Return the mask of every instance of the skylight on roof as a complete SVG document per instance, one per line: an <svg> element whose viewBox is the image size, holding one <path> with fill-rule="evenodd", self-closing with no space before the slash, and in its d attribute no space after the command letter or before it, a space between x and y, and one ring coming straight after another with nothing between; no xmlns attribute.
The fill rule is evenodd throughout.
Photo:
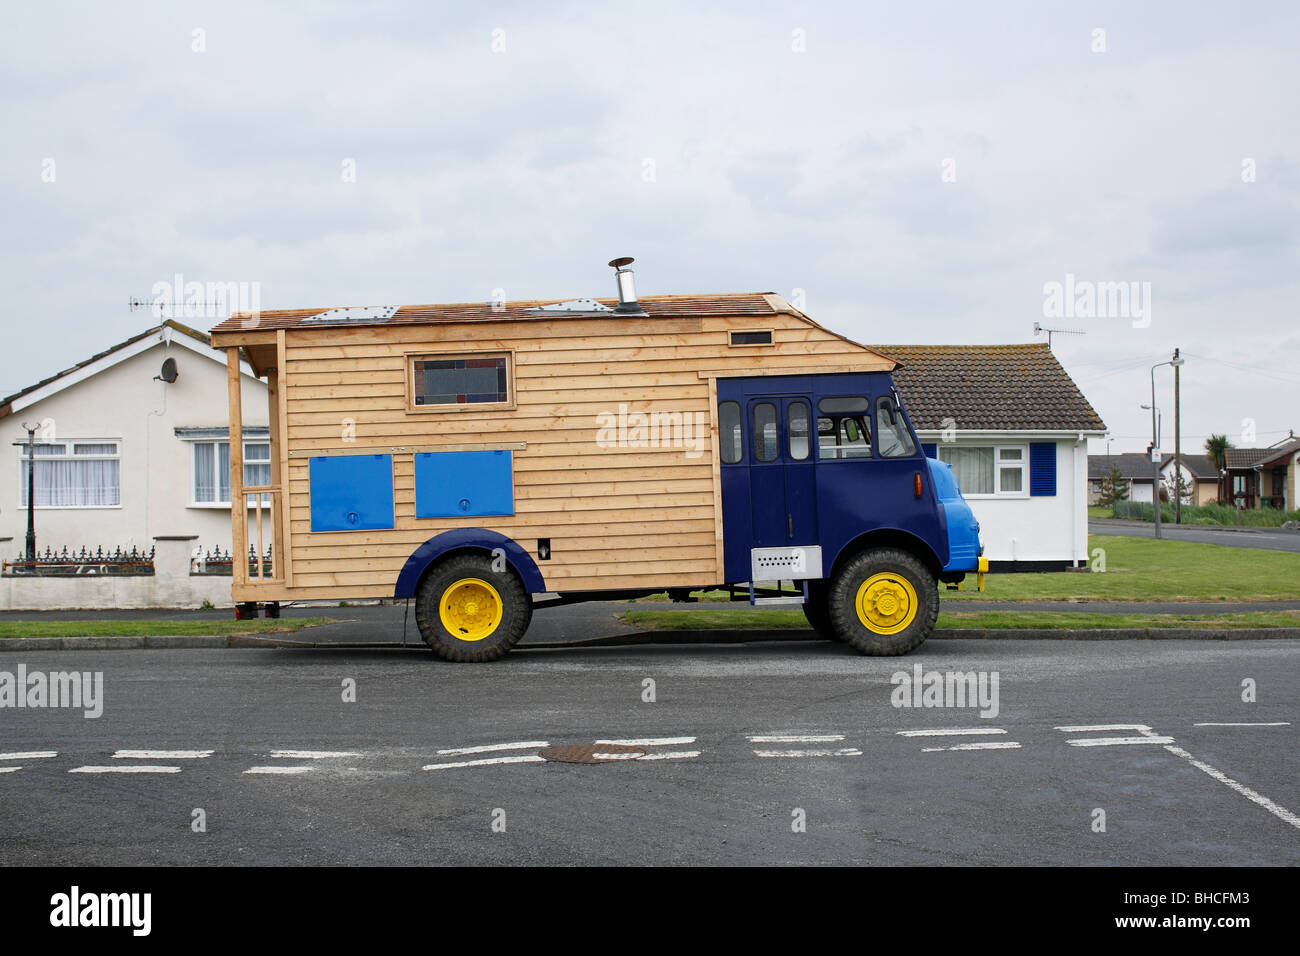
<svg viewBox="0 0 1300 956"><path fill-rule="evenodd" d="M386 321L393 317L400 306L343 307L331 309L303 319L301 323L324 323L358 321Z"/></svg>

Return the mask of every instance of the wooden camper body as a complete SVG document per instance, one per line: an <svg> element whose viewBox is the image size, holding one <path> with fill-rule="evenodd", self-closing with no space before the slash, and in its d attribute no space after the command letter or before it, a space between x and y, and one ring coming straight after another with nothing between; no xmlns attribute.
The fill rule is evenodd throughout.
<svg viewBox="0 0 1300 956"><path fill-rule="evenodd" d="M320 321L321 309L235 315L212 330L212 344L228 351L232 501L247 503L252 523L233 508L234 554L271 551L270 568L234 561L233 597L236 602L389 598L407 558L429 539L452 528L486 528L509 537L537 559L538 540L550 540L550 559L537 562L550 592L709 586L724 582L720 469L717 448L717 378L783 374L890 371L894 360L824 329L775 294L642 298L644 316L564 314L537 310L551 301L482 305L406 306L384 320ZM513 481L513 514L417 518L415 456L429 453L508 450ZM391 455L392 528L312 531L311 460L357 455ZM506 355L510 392L506 404L414 406L412 363L421 357L471 356ZM268 383L272 481L266 486L248 487L243 480L239 361L242 355ZM732 332L771 331L771 344L732 344Z"/></svg>

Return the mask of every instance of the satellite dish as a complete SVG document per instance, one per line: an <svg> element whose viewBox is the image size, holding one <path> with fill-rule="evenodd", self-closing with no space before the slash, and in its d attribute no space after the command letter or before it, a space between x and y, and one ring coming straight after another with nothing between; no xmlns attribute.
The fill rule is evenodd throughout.
<svg viewBox="0 0 1300 956"><path fill-rule="evenodd" d="M174 383L178 377L178 371L175 359L169 357L163 362L159 376L155 376L155 380L161 380L169 384Z"/></svg>

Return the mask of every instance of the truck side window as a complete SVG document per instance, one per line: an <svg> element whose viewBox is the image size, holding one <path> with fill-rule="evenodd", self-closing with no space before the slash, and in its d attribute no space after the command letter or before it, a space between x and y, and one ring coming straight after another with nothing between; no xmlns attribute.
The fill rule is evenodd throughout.
<svg viewBox="0 0 1300 956"><path fill-rule="evenodd" d="M879 451L882 457L911 457L915 455L916 449L901 408L892 396L887 395L878 397L876 407L876 420Z"/></svg>
<svg viewBox="0 0 1300 956"><path fill-rule="evenodd" d="M779 454L779 446L776 405L768 402L761 402L754 405L752 435L754 460L761 462L768 462L776 460Z"/></svg>
<svg viewBox="0 0 1300 956"><path fill-rule="evenodd" d="M790 403L787 409L788 427L788 437L790 458L795 461L804 461L809 457L810 449L809 431L810 421L810 413L808 404L803 401L795 401Z"/></svg>
<svg viewBox="0 0 1300 956"><path fill-rule="evenodd" d="M736 401L724 401L719 405L719 438L721 462L725 464L734 464L740 462L743 456L743 433L740 406Z"/></svg>
<svg viewBox="0 0 1300 956"><path fill-rule="evenodd" d="M836 459L871 458L871 436L869 424L870 403L867 398L859 395L824 397L818 401L818 456L820 460Z"/></svg>
<svg viewBox="0 0 1300 956"><path fill-rule="evenodd" d="M844 415L818 417L818 456L820 460L837 459L858 459L871 457L871 445L870 432L866 417L859 415Z"/></svg>

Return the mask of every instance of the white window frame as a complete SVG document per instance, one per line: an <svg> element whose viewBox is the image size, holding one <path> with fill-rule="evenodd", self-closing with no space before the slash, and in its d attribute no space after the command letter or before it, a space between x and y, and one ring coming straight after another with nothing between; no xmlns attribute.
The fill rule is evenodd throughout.
<svg viewBox="0 0 1300 956"><path fill-rule="evenodd" d="M190 466L189 473L190 501L187 507L205 509L229 509L233 506L231 500L219 501L198 501L195 496L197 488L197 445L213 446L213 488L219 490L220 486L219 462L220 458L216 451L217 446L230 444L229 439L214 439L206 438L188 441L191 447L189 453ZM243 443L245 454L243 463L246 468L250 464L271 465L270 438L246 438ZM249 445L264 445L268 447L268 453L266 458L249 459L248 454ZM262 494L263 506L267 506L270 501L270 494ZM246 507L254 508L256 504L249 496Z"/></svg>
<svg viewBox="0 0 1300 956"><path fill-rule="evenodd" d="M962 496L969 499L1014 499L1029 498L1029 464L1028 443L1003 443L993 444L973 442L974 443L940 443L938 449L941 461L943 450L950 449L992 448L993 493L972 493L963 488ZM1001 487L1001 470L1008 467L1018 467L1022 474L1021 489L1017 491L1003 491ZM1021 454L1019 461L1003 462L1000 454L1004 450L1019 449Z"/></svg>
<svg viewBox="0 0 1300 956"><path fill-rule="evenodd" d="M60 438L50 441L34 441L35 446L61 446L66 450L62 456L36 456L37 461L54 459L59 460L115 460L119 462L117 473L118 484L117 491L118 503L109 505L35 505L33 510L113 510L122 508L122 489L121 452L122 440L118 438ZM14 443L18 448L19 473L18 492L18 508L24 512L28 504L23 495L28 473L28 441L19 441ZM75 445L110 445L116 446L113 454L75 454Z"/></svg>

